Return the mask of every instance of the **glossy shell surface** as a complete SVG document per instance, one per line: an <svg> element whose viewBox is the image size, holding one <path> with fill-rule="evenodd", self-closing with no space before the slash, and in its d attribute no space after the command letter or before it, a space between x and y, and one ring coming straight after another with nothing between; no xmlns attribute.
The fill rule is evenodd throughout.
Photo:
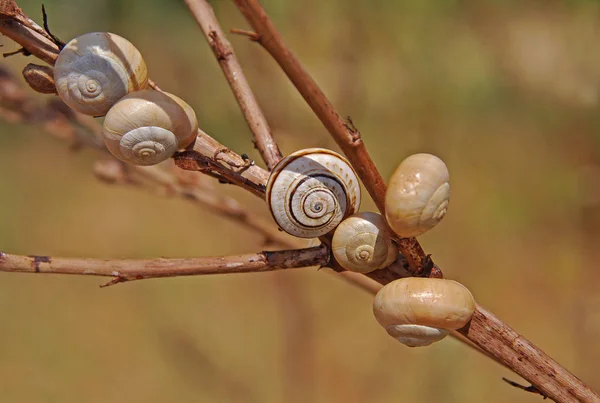
<svg viewBox="0 0 600 403"><path fill-rule="evenodd" d="M355 213L360 205L360 187L357 175L348 162L340 155L330 150L317 148L296 151L279 162L272 172L267 183L266 198L273 216L280 228L292 235L303 238L314 238L325 234L333 230L344 218Z"/></svg>
<svg viewBox="0 0 600 403"><path fill-rule="evenodd" d="M395 280L383 287L377 294L374 300L373 309L377 321L384 327L397 325L412 324L434 327L449 330L459 329L469 322L475 310L475 301L469 290L460 283L451 280L441 279L412 277Z"/></svg>
<svg viewBox="0 0 600 403"><path fill-rule="evenodd" d="M433 228L446 214L450 197L449 172L444 162L436 156L429 154L415 154L405 159L394 172L390 180L385 198L386 218L391 228L399 235L403 237L416 237Z"/></svg>
<svg viewBox="0 0 600 403"><path fill-rule="evenodd" d="M58 94L65 103L79 112L93 116L103 116L120 99L130 92L143 89L148 86L148 78L146 65L141 54L133 44L124 38L112 33L102 32L91 32L72 39L61 51L54 66L54 77Z"/></svg>
<svg viewBox="0 0 600 403"><path fill-rule="evenodd" d="M332 241L332 251L336 260L347 270L363 273L367 273L388 266L396 260L398 253L397 246L393 243L389 232L385 225L385 220L380 214L372 212L362 212L344 219L335 230Z"/></svg>
<svg viewBox="0 0 600 403"><path fill-rule="evenodd" d="M123 161L138 165L152 165L168 159L179 149L183 149L192 143L197 136L198 124L196 116L192 108L186 103L175 95L163 92L151 90L144 90L131 93L119 101L108 113L103 123L103 136L106 146L113 155Z"/></svg>
<svg viewBox="0 0 600 403"><path fill-rule="evenodd" d="M388 334L409 347L415 347L426 346L443 339L449 334L448 330L422 325L416 325L407 324L403 325L390 325L385 328Z"/></svg>

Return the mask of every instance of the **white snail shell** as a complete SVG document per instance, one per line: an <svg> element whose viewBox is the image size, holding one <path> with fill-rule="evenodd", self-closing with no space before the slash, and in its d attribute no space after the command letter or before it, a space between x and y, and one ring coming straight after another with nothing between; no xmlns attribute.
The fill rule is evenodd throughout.
<svg viewBox="0 0 600 403"><path fill-rule="evenodd" d="M120 99L130 92L146 88L148 84L148 78L146 66L141 54L134 45L124 38L114 34L105 32L94 32L82 35L70 41L60 52L54 67L54 77L58 94L67 105L81 113L94 116L103 116Z"/></svg>
<svg viewBox="0 0 600 403"><path fill-rule="evenodd" d="M447 168L442 160L432 154L416 154L408 157L400 164L391 177L385 199L386 218L391 228L401 237L416 237L433 228L446 214L450 196L449 173Z"/></svg>
<svg viewBox="0 0 600 403"><path fill-rule="evenodd" d="M193 142L197 136L198 124L195 113L189 105L175 95L159 91L149 90L144 90L131 93L115 104L109 111L104 121L103 128L103 136L106 146L113 155L123 161L137 165L154 165L169 158L179 149L185 148Z"/></svg>
<svg viewBox="0 0 600 403"><path fill-rule="evenodd" d="M373 312L380 325L384 327L389 334L403 343L411 347L428 345L446 336L450 330L455 330L463 327L470 321L475 309L475 301L469 290L461 284L452 280L429 278L419 278L411 277L395 280L383 287L375 297L373 305Z"/></svg>
<svg viewBox="0 0 600 403"><path fill-rule="evenodd" d="M394 262L398 255L398 248L392 241L391 236L385 224L385 220L380 214L372 212L362 212L349 217L342 221L335 230L332 241L332 252L337 262L347 270L362 273L367 273L388 266Z"/></svg>
<svg viewBox="0 0 600 403"><path fill-rule="evenodd" d="M312 238L321 236L331 231L346 217L356 212L360 205L360 187L357 175L347 160L340 155L330 150L319 148L313 148L296 151L280 161L271 173L267 184L266 198L273 216L280 228L292 235L303 238Z"/></svg>

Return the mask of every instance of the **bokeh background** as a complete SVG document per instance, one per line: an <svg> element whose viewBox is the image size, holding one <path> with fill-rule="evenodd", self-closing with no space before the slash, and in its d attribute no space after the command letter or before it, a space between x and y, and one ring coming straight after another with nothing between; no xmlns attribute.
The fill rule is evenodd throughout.
<svg viewBox="0 0 600 403"><path fill-rule="evenodd" d="M448 276L467 285L479 301L594 388L599 389L600 335L600 211L600 112L600 5L597 1L385 0L320 1L263 0L264 5L287 42L343 115L351 115L386 179L401 160L414 152L431 152L443 158L451 171L452 199L446 220L420 240ZM520 379L504 368L451 338L425 349L408 349L387 336L371 315L371 296L333 277L309 268L291 272L149 280L99 289L104 279L0 273L0 397L3 402L473 402L537 401L541 398L508 386L500 378ZM97 154L90 151L71 152L66 145L28 124L0 123L0 249L9 253L111 258L176 257L246 253L262 249L261 238L231 222L179 199L161 197L130 187L112 187L97 181L91 173ZM129 38L144 53L152 78L166 90L180 95L196 109L203 129L239 153L247 153L257 160L245 122L204 38L182 2L97 0L87 2L46 0L52 30L64 41L88 31L112 31ZM311 146L337 148L315 117L267 53L243 37L230 38L284 153ZM231 1L212 1L224 29L248 27ZM223 185L216 188L242 200L254 214L269 218L265 205L242 191ZM40 2L18 1L28 15L41 23ZM15 56L1 62L18 73L30 58ZM2 36L3 52L19 47ZM374 209L366 195L363 210Z"/></svg>

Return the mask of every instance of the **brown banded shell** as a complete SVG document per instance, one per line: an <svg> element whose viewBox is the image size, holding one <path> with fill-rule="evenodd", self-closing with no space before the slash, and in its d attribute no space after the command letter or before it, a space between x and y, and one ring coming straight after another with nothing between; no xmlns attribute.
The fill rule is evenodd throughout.
<svg viewBox="0 0 600 403"><path fill-rule="evenodd" d="M411 341L411 346L430 344L438 338L442 338L448 333L435 330L411 326L415 325L447 331L459 329L469 322L475 310L475 301L469 290L461 284L452 280L428 278L419 278L411 277L395 280L383 287L375 297L373 305L373 312L380 325L384 327L389 334L401 341L404 336ZM420 344L413 339L418 338L420 333L424 343Z"/></svg>
<svg viewBox="0 0 600 403"><path fill-rule="evenodd" d="M450 196L449 173L447 168L442 160L432 154L416 154L408 157L400 164L393 174L389 182L385 200L386 218L392 230L402 237L416 237L426 232L435 226L446 214Z"/></svg>
<svg viewBox="0 0 600 403"><path fill-rule="evenodd" d="M367 273L388 266L395 261L398 255L398 248L392 241L390 233L385 224L385 220L380 214L372 212L363 212L351 216L342 221L335 230L332 241L332 253L339 264L347 270L362 273Z"/></svg>
<svg viewBox="0 0 600 403"><path fill-rule="evenodd" d="M145 89L148 85L148 78L146 66L141 54L133 44L124 38L115 34L104 32L91 32L72 39L61 51L54 66L54 76L57 91L62 100L73 109L81 113L93 116L103 116L120 99L130 92Z"/></svg>
<svg viewBox="0 0 600 403"><path fill-rule="evenodd" d="M154 165L171 157L177 150L185 148L193 142L197 136L198 124L195 113L189 105L178 97L169 93L152 90L143 90L130 93L115 104L109 111L104 121L102 134L107 147L112 154L122 161L137 165Z"/></svg>
<svg viewBox="0 0 600 403"><path fill-rule="evenodd" d="M292 235L303 238L312 238L321 236L331 231L346 217L355 213L360 205L360 187L357 175L347 160L340 155L330 150L319 148L313 148L296 151L279 162L272 172L267 183L266 198L273 216L280 228Z"/></svg>
<svg viewBox="0 0 600 403"><path fill-rule="evenodd" d="M45 94L56 94L57 92L53 75L53 71L52 67L33 64L34 63L30 63L25 66L22 72L23 77L31 88L36 91Z"/></svg>

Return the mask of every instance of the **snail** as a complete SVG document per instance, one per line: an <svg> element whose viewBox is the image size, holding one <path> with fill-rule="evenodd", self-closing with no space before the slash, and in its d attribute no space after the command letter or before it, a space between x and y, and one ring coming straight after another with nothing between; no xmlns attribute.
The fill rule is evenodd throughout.
<svg viewBox="0 0 600 403"><path fill-rule="evenodd" d="M385 199L386 218L392 230L402 237L416 237L426 232L435 226L446 214L450 196L449 173L447 168L442 160L432 154L414 154L403 160L391 177Z"/></svg>
<svg viewBox="0 0 600 403"><path fill-rule="evenodd" d="M355 213L360 205L360 187L357 175L347 160L340 155L330 150L319 148L313 148L296 151L279 162L271 173L267 183L266 194L266 199L273 217L281 229L292 235L303 238L312 238L321 236L331 231L346 217Z"/></svg>
<svg viewBox="0 0 600 403"><path fill-rule="evenodd" d="M337 262L347 270L362 273L367 273L388 266L394 262L398 255L398 248L392 241L391 236L385 224L385 220L380 214L372 212L363 212L351 216L342 221L335 230L332 241L332 252Z"/></svg>
<svg viewBox="0 0 600 403"><path fill-rule="evenodd" d="M104 32L95 32L82 35L72 40L61 50L56 61L54 69L54 76L57 91L61 99L72 108L81 113L94 116L103 116L120 99L130 92L143 89L148 86L148 78L146 65L139 51L127 40L115 34Z"/></svg>
<svg viewBox="0 0 600 403"><path fill-rule="evenodd" d="M374 298L373 311L377 321L383 326L390 335L404 344L412 347L428 345L443 338L452 330L460 329L470 321L475 309L475 301L469 290L461 284L455 281L442 279L409 277L392 281L381 289Z"/></svg>
<svg viewBox="0 0 600 403"><path fill-rule="evenodd" d="M53 69L48 66L37 65L29 62L25 67L22 72L23 77L31 88L36 91L45 94L55 94L57 93L53 75Z"/></svg>
<svg viewBox="0 0 600 403"><path fill-rule="evenodd" d="M114 156L123 161L136 165L153 165L168 159L179 149L185 148L195 140L198 128L198 124L195 113L191 107L177 96L164 92L147 89L131 93L120 100L110 109L104 121L102 134L107 147Z"/></svg>

